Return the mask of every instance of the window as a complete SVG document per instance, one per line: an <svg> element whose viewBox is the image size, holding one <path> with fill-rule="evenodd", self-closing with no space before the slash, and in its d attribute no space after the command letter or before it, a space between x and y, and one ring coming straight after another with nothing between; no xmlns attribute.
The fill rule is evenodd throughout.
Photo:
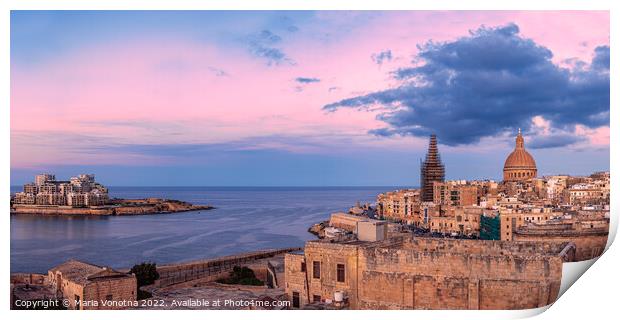
<svg viewBox="0 0 620 320"><path fill-rule="evenodd" d="M319 295L313 295L313 302L321 302L321 296Z"/></svg>
<svg viewBox="0 0 620 320"><path fill-rule="evenodd" d="M340 282L345 282L345 265L343 264L337 264L337 281Z"/></svg>
<svg viewBox="0 0 620 320"><path fill-rule="evenodd" d="M76 295L74 295L75 309L81 309L80 298L80 296Z"/></svg>
<svg viewBox="0 0 620 320"><path fill-rule="evenodd" d="M292 295L292 302L293 308L300 308L300 301L299 292L293 292Z"/></svg>
<svg viewBox="0 0 620 320"><path fill-rule="evenodd" d="M320 279L321 274L320 267L320 262L318 261L313 261L313 278L318 279Z"/></svg>
<svg viewBox="0 0 620 320"><path fill-rule="evenodd" d="M106 295L106 300L108 301L112 301L113 299L113 295L109 294L111 295Z"/></svg>
<svg viewBox="0 0 620 320"><path fill-rule="evenodd" d="M305 262L301 262L301 272L305 272L306 270L306 264Z"/></svg>

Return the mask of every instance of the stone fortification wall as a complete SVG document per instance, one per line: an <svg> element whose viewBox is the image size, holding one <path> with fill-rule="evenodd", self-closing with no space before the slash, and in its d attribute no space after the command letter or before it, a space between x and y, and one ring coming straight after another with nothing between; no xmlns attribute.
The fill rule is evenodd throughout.
<svg viewBox="0 0 620 320"><path fill-rule="evenodd" d="M366 243L362 242L336 243L313 241L307 243L303 255L286 254L286 280L289 299L294 292L301 296L302 305L319 297L323 300L333 299L335 291L343 291L348 299L349 307L353 309L521 309L541 307L554 302L559 292L562 270L562 262L573 260L575 247L572 243L514 243L496 241L462 240L402 237L382 242ZM337 264L345 266L345 280L337 278ZM320 277L316 278L313 273L314 262L320 264ZM304 272L300 267L303 261L306 267Z"/></svg>
<svg viewBox="0 0 620 320"><path fill-rule="evenodd" d="M133 277L111 278L103 279L89 282L83 289L84 299L86 301L107 301L105 305L101 303L96 306L91 307L91 306L84 307L84 309L104 309L108 310L123 309L128 308L122 303L124 302L137 300L137 281L134 275ZM114 301L119 302L121 303L114 303Z"/></svg>
<svg viewBox="0 0 620 320"><path fill-rule="evenodd" d="M592 259L598 257L603 253L607 243L608 237L608 232L580 232L576 231L560 232L551 232L546 229L546 232L538 233L540 232L520 231L514 232L513 237L514 241L527 242L539 242L559 244L564 243L569 241L575 244L576 248L574 261L582 261Z"/></svg>
<svg viewBox="0 0 620 320"><path fill-rule="evenodd" d="M345 213L335 213L330 216L329 225L333 227L344 229L351 232L355 232L357 227L357 222L360 221L371 220L367 217L353 215Z"/></svg>
<svg viewBox="0 0 620 320"><path fill-rule="evenodd" d="M171 265L158 266L157 268L160 278L156 281L155 286L162 287L179 283L200 279L207 281L214 281L227 275L232 270L234 266L246 266L251 264L257 260L272 257L276 255L298 250L302 248L285 248L283 249L266 250L235 255L211 259Z"/></svg>

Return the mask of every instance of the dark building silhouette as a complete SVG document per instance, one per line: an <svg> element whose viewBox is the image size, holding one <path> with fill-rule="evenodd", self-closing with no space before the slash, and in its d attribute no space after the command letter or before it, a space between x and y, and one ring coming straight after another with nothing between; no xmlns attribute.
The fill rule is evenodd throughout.
<svg viewBox="0 0 620 320"><path fill-rule="evenodd" d="M440 182L444 182L445 174L445 168L441 161L437 145L436 135L432 134L430 137L429 146L425 159L421 164L420 182L421 192L421 200L425 202L433 202L433 182L437 181Z"/></svg>

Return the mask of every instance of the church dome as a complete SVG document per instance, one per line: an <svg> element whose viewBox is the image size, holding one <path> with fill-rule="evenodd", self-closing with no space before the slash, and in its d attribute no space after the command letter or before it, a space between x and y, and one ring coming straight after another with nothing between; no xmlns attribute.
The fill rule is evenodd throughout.
<svg viewBox="0 0 620 320"><path fill-rule="evenodd" d="M503 171L505 181L521 181L535 178L537 174L537 170L535 161L531 154L525 150L524 141L520 129L516 139L516 144L515 148L506 159Z"/></svg>
<svg viewBox="0 0 620 320"><path fill-rule="evenodd" d="M536 169L536 165L535 161L529 152L524 149L516 149L510 153L506 160L504 165L504 169L511 168L519 168Z"/></svg>

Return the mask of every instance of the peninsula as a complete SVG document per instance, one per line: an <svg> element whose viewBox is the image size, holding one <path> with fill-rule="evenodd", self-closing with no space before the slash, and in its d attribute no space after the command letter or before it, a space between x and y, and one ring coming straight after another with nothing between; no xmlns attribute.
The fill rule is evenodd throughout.
<svg viewBox="0 0 620 320"><path fill-rule="evenodd" d="M155 198L137 199L127 199L109 198L108 189L99 183L95 182L95 176L91 174L81 174L66 181L56 180L55 175L46 173L35 176L35 182L23 185L23 191L11 196L11 214L20 214L61 215L96 215L100 216L113 215L138 215L171 213L214 209L208 205L195 205L187 202L176 200Z"/></svg>

